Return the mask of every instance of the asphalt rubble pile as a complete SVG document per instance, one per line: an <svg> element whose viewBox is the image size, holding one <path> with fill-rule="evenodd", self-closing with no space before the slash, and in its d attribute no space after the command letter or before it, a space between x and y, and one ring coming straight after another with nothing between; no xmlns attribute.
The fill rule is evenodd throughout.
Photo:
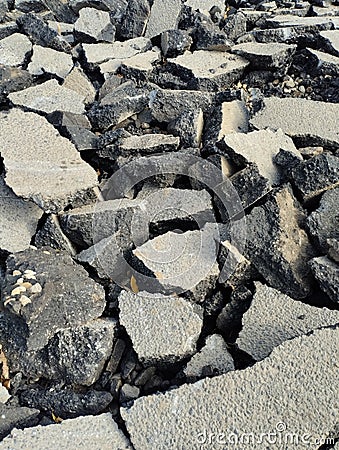
<svg viewBox="0 0 339 450"><path fill-rule="evenodd" d="M54 441L59 449L134 449L301 448L338 449L337 409L339 322L339 77L339 5L337 1L195 0L0 0L0 440L0 449L47 449Z"/></svg>

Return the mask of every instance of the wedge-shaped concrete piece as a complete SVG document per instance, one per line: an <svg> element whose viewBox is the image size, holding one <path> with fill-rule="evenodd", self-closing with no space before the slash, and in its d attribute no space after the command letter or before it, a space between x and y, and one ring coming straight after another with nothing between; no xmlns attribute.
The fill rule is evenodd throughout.
<svg viewBox="0 0 339 450"><path fill-rule="evenodd" d="M169 0L164 3L163 0L155 0L152 5L151 12L147 25L145 36L149 38L152 38L159 35L163 32L169 30L176 29L179 21L182 7L182 3L181 0Z"/></svg>
<svg viewBox="0 0 339 450"><path fill-rule="evenodd" d="M176 58L167 60L170 66L177 70L178 74L186 81L188 89L200 89L204 91L214 90L215 91L221 88L230 87L232 83L240 78L246 67L250 64L247 60L239 56L230 54L225 52L213 51L199 50L192 53L188 51Z"/></svg>
<svg viewBox="0 0 339 450"><path fill-rule="evenodd" d="M6 185L2 177L0 177L0 249L11 253L24 250L29 247L31 240L37 229L39 219L42 217L43 212L35 203L24 200L16 196L14 192L8 187Z"/></svg>
<svg viewBox="0 0 339 450"><path fill-rule="evenodd" d="M107 413L97 416L87 416L64 420L59 424L53 424L46 426L38 426L22 430L14 429L8 437L0 443L0 449L3 450L10 448L14 450L22 450L25 448L33 448L36 450L42 450L46 448L46 443L57 443L58 450L79 450L79 448L95 450L131 450L131 446L128 440L112 418L111 413Z"/></svg>
<svg viewBox="0 0 339 450"><path fill-rule="evenodd" d="M45 82L39 85L30 87L21 91L9 94L10 99L14 105L23 107L36 112L49 114L57 111L68 112L76 114L81 114L85 112L85 108L84 103L85 99L85 95L81 95L72 90L59 85L57 81L54 79Z"/></svg>
<svg viewBox="0 0 339 450"><path fill-rule="evenodd" d="M189 302L183 298L158 294L150 294L144 291L137 294L123 291L119 296L120 322L125 328L132 341L134 349L142 361L147 363L162 362L173 362L194 353L196 349L196 343L200 335L203 321L203 312L202 308Z"/></svg>
<svg viewBox="0 0 339 450"><path fill-rule="evenodd" d="M308 333L316 329L333 325L339 324L339 311L333 311L326 308L319 308L296 301L274 289L257 282L255 283L256 291L249 309L244 315L242 321L243 327L239 335L237 342L240 349L245 351L258 361L267 357L275 347L288 340Z"/></svg>
<svg viewBox="0 0 339 450"><path fill-rule="evenodd" d="M121 413L131 438L132 444L136 450L165 450L172 448L196 450L221 448L241 450L248 447L254 450L296 448L307 449L314 440L326 437L335 430L337 419L337 388L339 381L339 375L336 364L339 341L339 329L325 329L316 332L310 336L299 337L287 342L276 348L268 358L254 366L241 371L235 371L210 379L208 378L191 385L186 385L162 394L152 395L136 400L131 408L122 408ZM304 440L299 436L306 436Z"/></svg>
<svg viewBox="0 0 339 450"><path fill-rule="evenodd" d="M278 184L280 179L279 167L274 162L274 158L279 152L281 148L301 158L299 151L296 148L291 138L287 137L281 130L273 131L269 130L253 131L247 134L243 133L234 133L226 135L220 145L230 155L234 162L242 164L247 163L254 163L258 167L259 173L269 181L271 185Z"/></svg>
<svg viewBox="0 0 339 450"><path fill-rule="evenodd" d="M41 75L46 73L56 75L61 78L65 78L69 73L73 67L73 61L71 55L49 48L36 45L33 48L33 54L30 62L28 66L28 71L33 75Z"/></svg>
<svg viewBox="0 0 339 450"><path fill-rule="evenodd" d="M269 70L279 71L281 74L286 73L292 61L292 58L296 49L296 45L289 45L282 43L271 43L267 44L252 42L248 43L240 44L232 47L232 52L245 58L250 61L252 69Z"/></svg>
<svg viewBox="0 0 339 450"><path fill-rule="evenodd" d="M46 211L56 212L61 210L73 201L86 198L86 194L97 184L97 176L94 170L82 160L76 149L68 139L61 137L54 127L44 118L37 114L28 112L26 113L18 109L13 109L8 113L1 113L0 118L0 146L6 172L6 183L19 196L33 201Z"/></svg>
<svg viewBox="0 0 339 450"><path fill-rule="evenodd" d="M0 40L0 63L9 66L19 66L23 64L28 54L32 49L32 45L29 39L24 35L19 33L15 33L11 35Z"/></svg>
<svg viewBox="0 0 339 450"><path fill-rule="evenodd" d="M268 127L275 129L281 128L285 133L296 140L299 146L328 146L339 147L339 134L337 124L337 119L339 115L339 104L315 101L305 99L291 98L283 98L271 97L264 99L264 108L256 114L250 122L255 128L260 129Z"/></svg>

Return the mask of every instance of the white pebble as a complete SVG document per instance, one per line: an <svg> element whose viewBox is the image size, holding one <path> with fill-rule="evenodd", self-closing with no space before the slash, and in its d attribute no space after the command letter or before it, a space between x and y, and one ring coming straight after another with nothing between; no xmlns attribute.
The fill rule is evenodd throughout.
<svg viewBox="0 0 339 450"><path fill-rule="evenodd" d="M12 274L14 276L18 276L22 275L22 272L18 270L14 270Z"/></svg>
<svg viewBox="0 0 339 450"><path fill-rule="evenodd" d="M17 278L16 284L19 285L23 283L24 281L24 279L23 278L19 278L18 280Z"/></svg>
<svg viewBox="0 0 339 450"><path fill-rule="evenodd" d="M24 273L24 278L27 280L36 280L36 279L35 275L25 274Z"/></svg>
<svg viewBox="0 0 339 450"><path fill-rule="evenodd" d="M38 283L34 284L31 288L30 286L29 292L33 294L37 293L41 293L42 291L42 286Z"/></svg>
<svg viewBox="0 0 339 450"><path fill-rule="evenodd" d="M26 292L26 288L22 286L17 286L19 287L14 288L11 293L11 296L15 296L21 294L22 292Z"/></svg>
<svg viewBox="0 0 339 450"><path fill-rule="evenodd" d="M25 295L21 295L19 299L20 303L24 306L26 306L26 305L31 303L31 300Z"/></svg>
<svg viewBox="0 0 339 450"><path fill-rule="evenodd" d="M24 274L30 275L34 275L37 273L35 271L28 269L24 271Z"/></svg>

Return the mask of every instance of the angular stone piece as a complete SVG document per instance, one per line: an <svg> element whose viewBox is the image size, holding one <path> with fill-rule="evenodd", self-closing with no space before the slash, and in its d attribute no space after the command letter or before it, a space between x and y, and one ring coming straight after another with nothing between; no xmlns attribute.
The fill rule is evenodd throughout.
<svg viewBox="0 0 339 450"><path fill-rule="evenodd" d="M86 392L76 392L68 387L63 388L46 389L36 386L23 390L20 394L20 402L25 405L38 408L48 414L52 410L56 417L60 417L64 419L90 415L96 415L106 410L106 409L113 399L112 395L108 392L95 390L92 389Z"/></svg>
<svg viewBox="0 0 339 450"><path fill-rule="evenodd" d="M198 296L197 301L201 301L201 294L198 283L207 281L207 285L213 284L213 280L218 274L216 262L216 235L218 232L217 227L212 225L196 231L187 231L183 233L177 233L170 231L151 240L133 250L133 254L153 273L164 290L173 293L179 293L187 291L191 291Z"/></svg>
<svg viewBox="0 0 339 450"><path fill-rule="evenodd" d="M173 121L169 123L167 129L176 136L180 138L181 145L184 147L200 147L202 136L204 124L203 112L201 108L191 111L184 111Z"/></svg>
<svg viewBox="0 0 339 450"><path fill-rule="evenodd" d="M254 296L250 307L244 315L242 320L243 326L238 338L237 343L240 349L248 353L257 361L264 359L270 354L272 350L283 342L301 335L307 334L313 330L337 324L339 321L339 311L333 311L326 308L319 308L296 301L276 290L256 282L256 292Z"/></svg>
<svg viewBox="0 0 339 450"><path fill-rule="evenodd" d="M63 87L77 92L80 96L84 97L84 101L86 104L91 103L95 100L96 90L83 71L80 67L74 67L73 69L66 77L63 84Z"/></svg>
<svg viewBox="0 0 339 450"><path fill-rule="evenodd" d="M32 84L33 78L29 72L20 68L16 68L8 66L0 65L0 102L6 101L8 93L19 91L28 87Z"/></svg>
<svg viewBox="0 0 339 450"><path fill-rule="evenodd" d="M44 0L44 3L48 9L50 11L54 14L53 15L58 22L64 22L72 24L76 21L76 16L73 12L69 5L70 2L65 3L63 0Z"/></svg>
<svg viewBox="0 0 339 450"><path fill-rule="evenodd" d="M251 439L251 449L262 450L266 433L273 432L280 436L283 442L290 442L290 434L299 436L300 430L317 429L317 436L329 436L336 426L336 392L339 379L335 364L337 350L339 343L339 329L325 329L316 332L310 336L299 337L284 343L273 351L271 355L259 364L241 371L232 371L226 374L172 390L163 394L157 394L140 398L131 407L120 410L135 450L144 450L174 448L199 449L203 443L208 448L224 447L229 445L243 448L249 433L262 437L259 442ZM275 431L278 423L283 423L288 427L281 432ZM298 404L298 414L293 408ZM272 446L267 439L265 445ZM301 447L308 448L309 442ZM316 391L316 396L309 394Z"/></svg>
<svg viewBox="0 0 339 450"><path fill-rule="evenodd" d="M331 17L321 17L323 18L315 17L300 17L300 16L284 14L285 15L277 15L273 17L269 17L265 20L267 28L293 27L297 27L301 31L317 30L321 31L323 25L329 24L333 26L333 22Z"/></svg>
<svg viewBox="0 0 339 450"><path fill-rule="evenodd" d="M193 41L188 32L184 30L166 30L161 35L161 48L164 56L169 57L175 57L180 54L183 54L187 50L189 50L191 45L192 45Z"/></svg>
<svg viewBox="0 0 339 450"><path fill-rule="evenodd" d="M85 195L97 185L97 177L95 171L81 159L75 147L65 138L60 136L53 126L48 123L46 119L34 113L26 113L18 109L13 109L8 113L0 114L1 155L4 159L4 164L6 171L6 183L19 196L33 201L46 211L59 211L75 200L84 200Z"/></svg>
<svg viewBox="0 0 339 450"><path fill-rule="evenodd" d="M0 413L1 417L0 428L0 439L3 439L6 435L10 433L13 428L22 428L28 426L32 426L37 424L40 411L36 409L29 408L16 406L9 406L0 404ZM2 447L2 442L0 444Z"/></svg>
<svg viewBox="0 0 339 450"><path fill-rule="evenodd" d="M260 175L267 179L271 185L275 185L279 183L280 177L279 169L274 162L274 158L282 148L287 151L296 155L302 158L300 154L293 143L292 139L287 136L280 130L275 132L270 130L252 131L249 134L241 133L226 134L220 145L236 164L253 163L258 167Z"/></svg>
<svg viewBox="0 0 339 450"><path fill-rule="evenodd" d="M33 13L30 12L20 17L17 20L19 27L30 39L33 43L41 46L53 48L54 49L60 51L70 52L71 47L63 37L58 34L58 32L49 27L43 20Z"/></svg>
<svg viewBox="0 0 339 450"><path fill-rule="evenodd" d="M148 0L128 0L128 5L122 21L121 23L120 36L123 40L130 39L141 36L144 34L146 27L150 14L150 4Z"/></svg>
<svg viewBox="0 0 339 450"><path fill-rule="evenodd" d="M194 381L204 376L219 375L223 374L235 369L233 359L227 348L226 342L224 340L221 335L213 334L207 338L204 346L198 353L193 356L187 364L184 370L187 380Z"/></svg>
<svg viewBox="0 0 339 450"><path fill-rule="evenodd" d="M260 111L252 118L250 122L255 128L260 129L268 127L275 129L281 128L286 134L292 137L299 146L328 146L339 147L339 135L337 131L336 122L339 115L339 105L334 103L321 102L304 99L292 98L283 98L271 97L264 99L264 109Z"/></svg>
<svg viewBox="0 0 339 450"><path fill-rule="evenodd" d="M116 232L120 230L120 235L132 221L133 215L140 206L140 202L135 200L122 199L120 200L109 200L98 202L92 205L87 205L77 208L68 211L59 216L62 229L71 241L82 247L87 247L99 242L104 238L108 238Z"/></svg>
<svg viewBox="0 0 339 450"><path fill-rule="evenodd" d="M323 44L328 52L338 57L339 57L339 30L331 30L327 31L321 31L320 34L320 40L321 38Z"/></svg>
<svg viewBox="0 0 339 450"><path fill-rule="evenodd" d="M151 42L148 38L140 37L121 42L115 42L111 44L106 43L92 44L83 44L83 48L86 60L88 64L94 66L109 60L121 60L129 58L139 53L149 50L152 46Z"/></svg>
<svg viewBox="0 0 339 450"><path fill-rule="evenodd" d="M155 0L153 3L145 34L145 37L152 38L159 35L163 32L177 28L181 12L182 6L181 0L167 0L165 4L162 0Z"/></svg>
<svg viewBox="0 0 339 450"><path fill-rule="evenodd" d="M31 377L40 368L35 366L35 358L39 358L39 350L43 349L58 331L85 323L100 316L105 308L105 295L102 287L89 278L87 272L80 266L75 264L68 254L51 250L38 250L30 249L10 256L7 260L7 270L3 287L2 299L5 310L1 327L1 341L12 371L21 371ZM13 270L19 270L24 274L26 269L27 277L33 277L34 287L39 283L41 289L35 289L36 293L31 293L30 289L24 288L24 293L31 301L27 306L21 306L19 298L15 291L16 283L20 276L12 276ZM15 336L12 332L14 326L16 330Z"/></svg>
<svg viewBox="0 0 339 450"><path fill-rule="evenodd" d="M151 364L157 362L174 362L194 353L202 326L202 308L189 302L183 298L167 296L160 294L150 294L143 292L136 294L124 291L119 296L120 322L125 328L141 361Z"/></svg>
<svg viewBox="0 0 339 450"><path fill-rule="evenodd" d="M87 416L64 420L59 424L53 424L45 426L38 426L21 430L14 429L11 433L0 445L0 449L3 450L10 448L14 450L19 450L25 448L33 448L36 450L42 450L46 447L46 442L58 442L58 446L59 450L75 450L81 448L91 448L91 450L101 450L105 449L116 450L131 450L130 444L109 413L105 413L98 416Z"/></svg>
<svg viewBox="0 0 339 450"><path fill-rule="evenodd" d="M33 111L45 113L50 113L58 111L70 112L76 114L81 114L85 112L84 103L84 96L64 87L59 85L57 81L54 79L45 82L39 85L30 87L22 91L9 94L10 99L14 105L24 107Z"/></svg>
<svg viewBox="0 0 339 450"><path fill-rule="evenodd" d="M249 62L243 58L236 55L231 55L225 52L198 50L192 53L187 51L176 58L168 60L168 64L176 70L187 85L187 89L212 90L218 90L222 86L223 88L232 86L230 85L239 79L243 73Z"/></svg>
<svg viewBox="0 0 339 450"><path fill-rule="evenodd" d="M312 272L319 284L321 289L325 292L332 301L338 303L339 301L339 265L333 261L326 257L320 257L312 259L309 263Z"/></svg>
<svg viewBox="0 0 339 450"><path fill-rule="evenodd" d="M228 51L234 44L227 36L224 31L219 28L211 19L209 19L204 15L198 14L195 20L194 35L196 47L196 50L224 51Z"/></svg>
<svg viewBox="0 0 339 450"><path fill-rule="evenodd" d="M132 81L127 81L105 96L98 105L96 105L87 113L94 129L101 129L105 130L110 127L118 124L135 114L139 113L148 105L151 88L140 88Z"/></svg>
<svg viewBox="0 0 339 450"><path fill-rule="evenodd" d="M224 20L223 29L229 39L236 40L245 34L247 30L247 18L244 11L250 11L247 9L240 12L233 14L228 15ZM258 11L252 11L255 13Z"/></svg>
<svg viewBox="0 0 339 450"><path fill-rule="evenodd" d="M316 239L318 244L323 251L328 251L328 239L339 239L339 216L338 212L339 196L339 187L325 192L321 199L319 208L308 216L307 221L306 221L308 230L312 236Z"/></svg>
<svg viewBox="0 0 339 450"><path fill-rule="evenodd" d="M38 226L38 222L42 216L43 212L41 209L32 202L27 202L16 196L10 187L7 187L2 177L0 177L0 250L12 253L24 250L29 247L32 238Z"/></svg>
<svg viewBox="0 0 339 450"><path fill-rule="evenodd" d="M268 179L260 173L256 164L249 163L246 168L236 173L230 177L230 179L240 198L243 206L243 208L247 208L264 196L272 189L272 185Z"/></svg>
<svg viewBox="0 0 339 450"><path fill-rule="evenodd" d="M97 319L86 324L59 331L55 334L46 347L46 353L37 358L37 366L41 365L40 373L47 379L58 380L64 380L66 383L90 386L97 381L103 370L104 366L111 354L116 327L116 321L109 319Z"/></svg>
<svg viewBox="0 0 339 450"><path fill-rule="evenodd" d="M222 104L215 107L212 114L207 115L206 120L206 124L204 132L204 141L214 143L222 139L226 135L232 133L248 133L248 118L249 114L244 102L239 100L234 100L230 102L223 102Z"/></svg>
<svg viewBox="0 0 339 450"><path fill-rule="evenodd" d="M14 67L21 66L24 62L28 53L32 50L32 45L29 39L24 35L19 33L15 33L11 35L0 40L0 63L5 65Z"/></svg>
<svg viewBox="0 0 339 450"><path fill-rule="evenodd" d="M151 74L153 72L154 68L153 64L161 61L161 53L159 49L154 48L153 50L148 51L144 53L140 53L127 59L122 60L120 69L122 74L127 76L129 78L140 80L147 80Z"/></svg>
<svg viewBox="0 0 339 450"><path fill-rule="evenodd" d="M339 183L339 158L328 153L325 153L314 157L300 164L293 169L291 175L293 183L296 186L304 201L307 201L330 189L335 188Z"/></svg>
<svg viewBox="0 0 339 450"><path fill-rule="evenodd" d="M35 45L33 48L33 54L30 62L28 66L28 71L33 75L40 75L46 73L56 75L60 78L64 79L72 69L73 63L71 55L48 48Z"/></svg>
<svg viewBox="0 0 339 450"><path fill-rule="evenodd" d="M53 248L53 249L64 250L68 252L74 256L76 253L76 251L69 239L65 235L61 229L58 216L51 214L53 215L48 216L44 224L41 229L39 229L35 236L34 243L38 248L47 246Z"/></svg>
<svg viewBox="0 0 339 450"><path fill-rule="evenodd" d="M108 12L103 11L92 8L82 8L79 12L79 16L78 20L74 23L74 31L76 36L83 42L98 42L102 41L107 42L113 42L115 37L115 29L112 24L110 20L110 16Z"/></svg>
<svg viewBox="0 0 339 450"><path fill-rule="evenodd" d="M172 120L177 118L182 112L200 108L205 112L211 105L213 96L206 92L201 92L181 90L159 90L161 89L152 91L149 104L154 119L160 122L169 122Z"/></svg>
<svg viewBox="0 0 339 450"><path fill-rule="evenodd" d="M239 44L231 48L233 53L239 55L250 61L252 69L277 71L281 75L286 73L292 61L292 58L296 50L296 45L289 45L281 43L275 43L265 44L252 42L250 43Z"/></svg>
<svg viewBox="0 0 339 450"><path fill-rule="evenodd" d="M293 195L289 187L283 187L274 191L263 206L255 207L246 218L247 232L247 246L246 255L258 271L267 281L271 286L292 297L298 299L305 298L311 291L311 281L309 269L306 262L315 255L306 232L299 226L305 219L304 214Z"/></svg>

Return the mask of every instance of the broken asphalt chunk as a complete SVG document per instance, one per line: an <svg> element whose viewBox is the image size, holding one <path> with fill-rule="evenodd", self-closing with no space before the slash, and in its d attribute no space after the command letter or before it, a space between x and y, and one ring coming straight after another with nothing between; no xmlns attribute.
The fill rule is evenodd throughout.
<svg viewBox="0 0 339 450"><path fill-rule="evenodd" d="M132 341L133 346L141 361L149 364L156 363L175 362L195 352L196 346L202 327L202 308L189 302L183 298L158 294L150 294L143 292L136 294L123 291L119 296L120 322L124 326Z"/></svg>
<svg viewBox="0 0 339 450"><path fill-rule="evenodd" d="M322 328L337 324L339 321L339 312L330 310L326 308L317 308L292 299L286 295L274 289L257 282L255 283L256 289L250 308L245 313L242 320L243 326L238 338L237 343L240 349L245 351L249 354L257 361L264 359L270 354L272 350L283 342L301 335L307 334L315 329Z"/></svg>
<svg viewBox="0 0 339 450"><path fill-rule="evenodd" d="M97 177L95 171L81 159L75 147L65 138L60 136L53 126L48 123L46 119L34 113L24 112L18 109L13 109L8 113L2 113L0 117L1 143L1 153L6 171L6 183L19 196L37 203L43 210L52 212L60 211L70 203L79 199L84 200L84 196L91 197L93 189L97 184ZM38 128L39 134L35 133Z"/></svg>
<svg viewBox="0 0 339 450"><path fill-rule="evenodd" d="M313 259L309 262L312 272L314 276L318 282L320 287L328 296L332 301L338 303L339 301L339 266L337 263L326 257L319 257Z"/></svg>

